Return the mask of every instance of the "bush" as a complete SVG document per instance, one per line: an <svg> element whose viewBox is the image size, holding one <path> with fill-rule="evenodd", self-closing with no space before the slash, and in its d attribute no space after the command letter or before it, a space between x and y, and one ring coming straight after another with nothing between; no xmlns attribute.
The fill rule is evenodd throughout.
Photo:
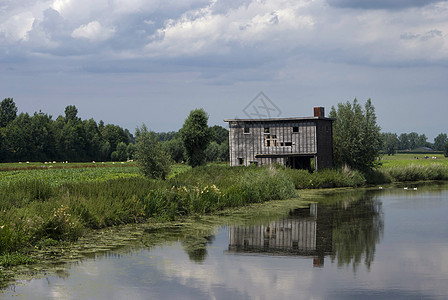
<svg viewBox="0 0 448 300"><path fill-rule="evenodd" d="M391 178L395 181L409 181L432 180L448 180L448 167L440 164L422 165L417 165L413 164L408 166L402 167L394 167L383 170L382 171L385 175Z"/></svg>
<svg viewBox="0 0 448 300"><path fill-rule="evenodd" d="M164 180L170 171L171 161L171 157L165 150L162 145L158 140L156 134L152 131L148 131L147 127L144 124L142 127L136 129L136 149L135 156L139 165L139 167L143 175L153 178L160 178Z"/></svg>
<svg viewBox="0 0 448 300"><path fill-rule="evenodd" d="M342 168L344 169L337 170L333 170L327 169L316 172L311 173L305 170L286 169L286 172L289 176L297 189L308 189L323 188L346 187L355 187L363 185L367 182L365 178L360 171L352 170L347 167Z"/></svg>

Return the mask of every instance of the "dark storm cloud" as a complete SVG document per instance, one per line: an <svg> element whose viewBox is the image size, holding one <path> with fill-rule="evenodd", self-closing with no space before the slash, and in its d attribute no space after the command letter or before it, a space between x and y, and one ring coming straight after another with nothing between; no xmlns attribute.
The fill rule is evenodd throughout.
<svg viewBox="0 0 448 300"><path fill-rule="evenodd" d="M327 0L330 6L342 8L367 9L384 9L397 10L404 9L412 7L421 7L426 6L430 4L441 2L446 2L446 0Z"/></svg>

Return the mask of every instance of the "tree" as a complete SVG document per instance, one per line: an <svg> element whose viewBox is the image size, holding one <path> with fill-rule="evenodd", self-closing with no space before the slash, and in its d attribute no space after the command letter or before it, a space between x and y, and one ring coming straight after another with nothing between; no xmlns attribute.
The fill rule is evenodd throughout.
<svg viewBox="0 0 448 300"><path fill-rule="evenodd" d="M121 142L117 145L115 152L114 150L111 154L111 160L114 161L126 161L128 157L127 149L127 145L125 143Z"/></svg>
<svg viewBox="0 0 448 300"><path fill-rule="evenodd" d="M448 141L444 146L444 156L447 157L448 157Z"/></svg>
<svg viewBox="0 0 448 300"><path fill-rule="evenodd" d="M165 149L170 155L173 160L177 163L179 163L185 161L185 151L183 143L181 138L174 138L172 139L164 142L163 145Z"/></svg>
<svg viewBox="0 0 448 300"><path fill-rule="evenodd" d="M110 145L110 150L111 152L116 150L117 145L121 142L126 143L124 144L129 144L129 135L119 126L111 124L106 124L108 125L105 125L101 132L102 136ZM108 153L108 155L106 156L108 156L112 153Z"/></svg>
<svg viewBox="0 0 448 300"><path fill-rule="evenodd" d="M136 148L135 144L131 143L127 146L127 151L128 157L129 159L133 159L135 154Z"/></svg>
<svg viewBox="0 0 448 300"><path fill-rule="evenodd" d="M206 112L202 109L197 109L190 112L190 114L185 121L183 126L180 131L181 137L184 145L186 157L187 161L190 166L194 167L205 164L205 157L204 152L208 145L210 141L211 137L211 133L207 123L208 121L208 116Z"/></svg>
<svg viewBox="0 0 448 300"><path fill-rule="evenodd" d="M443 133L440 133L434 140L434 146L435 150L439 151L443 151L445 149L443 149L445 144L448 143L448 138L447 134Z"/></svg>
<svg viewBox="0 0 448 300"><path fill-rule="evenodd" d="M0 104L0 127L5 127L16 118L17 114L17 108L13 100L13 98L5 98Z"/></svg>
<svg viewBox="0 0 448 300"><path fill-rule="evenodd" d="M334 156L335 164L341 166L346 165L352 168L367 172L374 168L381 148L380 128L376 123L376 117L373 106L370 99L367 100L363 108L355 98L353 104L349 102L338 104L338 108L332 107L330 114L330 118L335 118L333 134L334 146Z"/></svg>
<svg viewBox="0 0 448 300"><path fill-rule="evenodd" d="M419 137L418 133L414 132L412 132L408 134L409 145L409 149L412 150L416 149L418 147L418 143Z"/></svg>
<svg viewBox="0 0 448 300"><path fill-rule="evenodd" d="M397 134L389 133L382 133L382 137L383 149L385 153L389 155L393 155L395 154L398 147L398 139Z"/></svg>
<svg viewBox="0 0 448 300"><path fill-rule="evenodd" d="M402 133L398 138L399 142L398 143L398 149L401 150L406 150L410 148L409 145L409 139L408 134L404 133Z"/></svg>
<svg viewBox="0 0 448 300"><path fill-rule="evenodd" d="M211 141L215 141L219 145L225 142L228 142L229 138L229 131L225 128L221 126L217 125L214 125L214 126L210 128L211 132Z"/></svg>
<svg viewBox="0 0 448 300"><path fill-rule="evenodd" d="M160 178L164 180L170 171L171 162L171 158L167 152L163 148L162 144L158 140L155 133L153 131L149 131L145 124L136 128L136 150L135 155L141 172L146 176L153 178Z"/></svg>
<svg viewBox="0 0 448 300"><path fill-rule="evenodd" d="M80 120L77 116L78 112L78 110L75 105L70 105L65 108L65 116L66 122L73 121L73 122L77 122Z"/></svg>
<svg viewBox="0 0 448 300"><path fill-rule="evenodd" d="M219 146L219 155L218 160L220 161L227 162L230 160L229 147L229 141L228 141L221 143Z"/></svg>
<svg viewBox="0 0 448 300"><path fill-rule="evenodd" d="M219 145L217 142L213 141L209 143L209 144L205 151L205 155L207 163L208 162L213 162L218 160L219 154Z"/></svg>
<svg viewBox="0 0 448 300"><path fill-rule="evenodd" d="M417 145L416 143L417 148L420 147L427 147L432 146L427 142L427 138L425 134L421 134L421 136L420 134L417 140Z"/></svg>

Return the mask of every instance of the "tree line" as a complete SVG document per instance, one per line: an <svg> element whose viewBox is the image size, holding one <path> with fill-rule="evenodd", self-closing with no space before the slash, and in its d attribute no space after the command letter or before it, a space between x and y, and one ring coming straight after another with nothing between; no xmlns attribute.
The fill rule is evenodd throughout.
<svg viewBox="0 0 448 300"><path fill-rule="evenodd" d="M383 146L383 150L385 154L391 155L395 154L398 150L414 150L419 148L424 147L430 148L436 151L445 151L445 153L448 153L448 137L446 133L441 133L434 139L434 143L429 143L425 134L419 134L415 132L407 133L403 133L399 135L392 133L388 132L386 133L382 133L381 136Z"/></svg>
<svg viewBox="0 0 448 300"><path fill-rule="evenodd" d="M23 113L17 114L17 108L12 98L6 98L0 104L0 162L35 161L68 161L72 162L91 161L124 160L132 156L135 149L133 143L134 137L128 130L112 124L106 124L102 121L98 122L92 119L82 120L78 116L78 110L74 105L70 105L65 108L65 115L60 115L54 120L52 116L40 111L33 114Z"/></svg>
<svg viewBox="0 0 448 300"><path fill-rule="evenodd" d="M35 162L56 161L85 162L90 161L124 161L134 158L136 150L135 138L128 129L124 129L117 125L111 124L106 124L102 121L97 122L93 119L83 120L78 116L78 110L75 105L70 105L65 108L64 115L60 115L55 119L42 111L36 112L32 115L25 113L19 113L13 98L5 98L0 104L0 162L37 161ZM204 158L208 161L228 161L228 130L216 125L209 128L210 134L210 141L205 150ZM170 156L173 161L178 162L186 161L185 149L179 132L154 133L156 139L161 142L163 148Z"/></svg>

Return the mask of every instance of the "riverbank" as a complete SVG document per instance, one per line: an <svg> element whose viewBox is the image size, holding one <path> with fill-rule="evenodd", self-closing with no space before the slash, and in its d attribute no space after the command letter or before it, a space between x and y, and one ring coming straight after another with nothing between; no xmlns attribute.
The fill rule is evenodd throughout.
<svg viewBox="0 0 448 300"><path fill-rule="evenodd" d="M256 203L235 208L228 208L208 214L185 217L169 222L158 222L136 223L110 227L94 230L87 230L82 237L76 241L68 242L49 243L42 248L31 248L27 254L35 260L29 265L10 266L4 270L4 276L10 279L3 281L3 288L17 280L28 280L44 276L61 275L72 264L76 264L90 258L100 259L109 256L112 250L115 255L124 255L139 249L148 249L163 243L174 243L180 241L185 251L194 262L201 258L208 245L210 236L214 235L217 228L228 224L239 225L262 225L278 219L290 213L292 209L308 207L309 202L326 201L328 194L335 190L327 189L325 190L311 190L303 191L300 198L289 199L281 201L272 200L261 203ZM332 198L332 202L336 199L347 201L358 198L365 192L364 188L359 190L349 190L349 197ZM339 189L346 195L347 190Z"/></svg>
<svg viewBox="0 0 448 300"><path fill-rule="evenodd" d="M113 170L109 168L98 168L94 176L87 176L82 180L63 180L58 183L51 176L34 179L30 176L2 182L0 192L0 276L6 276L2 270L15 265L31 264L40 259L33 254L35 250L44 251L55 246L69 244L85 236L92 230L127 224L154 223L172 221L191 216L198 216L254 203L259 203L271 200L282 200L298 197L298 190L337 187L359 187L371 184L382 184L399 181L418 180L448 180L448 167L435 164L429 166L410 165L404 168L384 168L366 176L357 171L347 169L337 170L327 170L315 173L299 170L283 169L279 167L231 167L224 165L213 165L184 170L173 175L166 181L148 179L131 172L120 171L122 175L107 174L109 180L102 180L101 170ZM67 172L78 172L82 169L74 169ZM47 170L46 172L59 172L59 170ZM80 174L68 173L75 177Z"/></svg>

